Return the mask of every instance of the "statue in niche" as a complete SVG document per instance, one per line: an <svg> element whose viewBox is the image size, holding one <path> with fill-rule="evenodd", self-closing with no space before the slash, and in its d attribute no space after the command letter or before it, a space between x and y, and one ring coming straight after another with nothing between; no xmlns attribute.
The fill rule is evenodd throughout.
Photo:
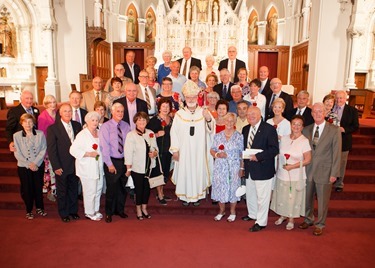
<svg viewBox="0 0 375 268"><path fill-rule="evenodd" d="M258 17L256 16L254 16L251 21L251 22L249 26L249 30L248 37L249 41L247 41L251 44L257 43L258 38L257 33L258 28L256 23L258 22Z"/></svg>
<svg viewBox="0 0 375 268"><path fill-rule="evenodd" d="M269 30L269 33L267 43L269 45L276 45L277 39L277 30L278 26L277 21L278 17L277 13L275 13L268 19L268 23L267 26Z"/></svg>
<svg viewBox="0 0 375 268"><path fill-rule="evenodd" d="M14 57L14 52L15 32L13 23L9 23L9 17L10 13L6 10L8 9L4 7L1 11L0 14L0 41L3 45L3 56L12 57Z"/></svg>
<svg viewBox="0 0 375 268"><path fill-rule="evenodd" d="M213 21L215 25L218 24L218 4L215 0L213 7Z"/></svg>
<svg viewBox="0 0 375 268"><path fill-rule="evenodd" d="M154 40L154 18L151 13L152 12L148 12L146 18L146 23L145 27L146 35L146 41L151 42L155 41Z"/></svg>
<svg viewBox="0 0 375 268"><path fill-rule="evenodd" d="M191 21L191 11L192 5L191 7L191 2L188 0L186 4L186 21L189 22Z"/></svg>
<svg viewBox="0 0 375 268"><path fill-rule="evenodd" d="M198 21L201 22L206 22L207 20L207 14L208 0L197 0L198 12Z"/></svg>
<svg viewBox="0 0 375 268"><path fill-rule="evenodd" d="M134 17L133 10L130 10L128 14L127 29L127 41L134 42L135 42L135 35L136 30L135 28L136 18Z"/></svg>

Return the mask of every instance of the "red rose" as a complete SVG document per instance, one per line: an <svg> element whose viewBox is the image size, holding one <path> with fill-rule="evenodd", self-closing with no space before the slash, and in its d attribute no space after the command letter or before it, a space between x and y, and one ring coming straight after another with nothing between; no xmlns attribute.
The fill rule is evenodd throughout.
<svg viewBox="0 0 375 268"><path fill-rule="evenodd" d="M284 154L284 155L287 161L290 157L290 154Z"/></svg>
<svg viewBox="0 0 375 268"><path fill-rule="evenodd" d="M255 108L257 105L257 103L255 102L252 104Z"/></svg>
<svg viewBox="0 0 375 268"><path fill-rule="evenodd" d="M159 102L161 98L159 96L156 100L157 104Z"/></svg>
<svg viewBox="0 0 375 268"><path fill-rule="evenodd" d="M167 124L165 120L162 120L161 125L163 128L167 126Z"/></svg>
<svg viewBox="0 0 375 268"><path fill-rule="evenodd" d="M213 71L210 73L215 75L217 74Z"/></svg>
<svg viewBox="0 0 375 268"><path fill-rule="evenodd" d="M224 148L225 148L223 144L222 144L217 148L220 150L224 150Z"/></svg>
<svg viewBox="0 0 375 268"><path fill-rule="evenodd" d="M240 84L241 89L244 85L245 84L240 83Z"/></svg>
<svg viewBox="0 0 375 268"><path fill-rule="evenodd" d="M154 133L150 133L149 136L150 138L154 138Z"/></svg>
<svg viewBox="0 0 375 268"><path fill-rule="evenodd" d="M332 124L333 123L333 119L331 117L330 119L329 117L328 122Z"/></svg>
<svg viewBox="0 0 375 268"><path fill-rule="evenodd" d="M179 93L177 92L176 91L173 95L173 97L174 101L178 101L179 99Z"/></svg>
<svg viewBox="0 0 375 268"><path fill-rule="evenodd" d="M277 129L278 125L276 124L275 123L274 128Z"/></svg>
<svg viewBox="0 0 375 268"><path fill-rule="evenodd" d="M98 145L97 144L93 144L92 147L95 151L96 150L98 149Z"/></svg>

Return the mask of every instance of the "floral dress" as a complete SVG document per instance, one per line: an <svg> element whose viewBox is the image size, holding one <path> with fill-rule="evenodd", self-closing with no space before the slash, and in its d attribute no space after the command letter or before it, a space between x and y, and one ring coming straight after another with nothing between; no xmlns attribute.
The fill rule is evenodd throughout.
<svg viewBox="0 0 375 268"><path fill-rule="evenodd" d="M240 164L241 159L240 157L242 152L243 146L243 136L236 131L233 133L229 140L226 139L224 131L221 132L215 135L211 149L218 151L224 151L228 154L227 158L216 158L214 164L213 176L212 185L212 199L221 203L228 203L226 202L235 203L241 199L234 194L238 188L241 184L241 180L239 176Z"/></svg>

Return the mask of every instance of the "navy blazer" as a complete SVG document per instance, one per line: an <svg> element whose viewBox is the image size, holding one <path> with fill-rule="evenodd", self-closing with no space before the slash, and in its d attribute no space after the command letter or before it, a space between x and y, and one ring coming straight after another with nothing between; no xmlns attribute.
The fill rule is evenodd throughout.
<svg viewBox="0 0 375 268"><path fill-rule="evenodd" d="M20 118L26 111L20 103L19 105L10 109L7 114L6 131L7 139L8 143L14 142L13 141L13 134L21 130L23 130L22 126L19 124ZM37 127L38 117L40 113L38 108L32 106L33 114L35 118L35 125L37 129Z"/></svg>
<svg viewBox="0 0 375 268"><path fill-rule="evenodd" d="M273 178L275 173L275 158L279 152L278 136L275 128L266 122L262 121L259 126L253 140L252 149L261 149L264 151L256 154L258 161L251 161L247 159L244 160L245 173L245 177L248 178L250 173L252 180L267 180ZM244 150L247 148L250 125L248 125L243 128L242 133L244 137Z"/></svg>
<svg viewBox="0 0 375 268"><path fill-rule="evenodd" d="M116 103L121 103L124 107L124 114L122 120L126 122L130 125L130 121L129 114L127 106L127 101L125 96L114 101L113 104ZM137 112L141 112L142 111L148 114L147 102L138 98L136 98L136 108Z"/></svg>
<svg viewBox="0 0 375 268"><path fill-rule="evenodd" d="M340 127L344 127L345 132L340 133L342 134L342 151L348 151L352 149L352 133L358 130L359 126L358 112L356 108L353 107L346 104L345 103L344 108L340 122Z"/></svg>
<svg viewBox="0 0 375 268"><path fill-rule="evenodd" d="M245 68L246 70L246 66L245 62L242 61L236 58L236 62L234 78L234 83L237 83L239 80L237 76L237 73L240 68ZM229 59L225 59L221 61L220 61L218 69L219 71L225 68L227 68L230 72L230 69L228 69L228 63Z"/></svg>
<svg viewBox="0 0 375 268"><path fill-rule="evenodd" d="M127 62L122 63L122 64L124 67L125 71L124 76L129 78L135 83L133 84L137 84L139 83L139 79L138 79L140 71L140 66L138 64L134 63L134 81L131 73L129 65L128 66Z"/></svg>
<svg viewBox="0 0 375 268"><path fill-rule="evenodd" d="M309 125L314 123L314 120L311 114L311 108L307 107L302 115L302 116L304 119L304 125L305 127ZM296 115L298 108L295 108L286 114L286 118L290 121L294 115Z"/></svg>
<svg viewBox="0 0 375 268"><path fill-rule="evenodd" d="M202 69L202 67L201 60L196 58L191 57L190 69L193 66L195 66L199 68L201 71ZM183 59L184 58L181 58L177 60L180 64L181 67ZM191 79L190 76L189 70L188 69L189 77L187 78Z"/></svg>
<svg viewBox="0 0 375 268"><path fill-rule="evenodd" d="M282 98L285 102L285 108L284 110L283 115L285 118L287 114L294 108L293 101L290 95L282 91L281 92L278 98ZM270 118L274 118L274 114L272 108L269 108L269 105L273 94L272 90L270 95L269 93L266 97L266 108L265 106L266 112L266 116L265 121L266 121Z"/></svg>
<svg viewBox="0 0 375 268"><path fill-rule="evenodd" d="M81 125L82 127L85 123L85 117L87 114L88 113L87 110L83 109L84 108L79 108L79 110L82 122ZM54 120L61 120L61 115L60 117L59 108L56 113L56 119ZM73 117L75 116L73 115L72 115ZM77 122L74 120L73 120L73 121Z"/></svg>
<svg viewBox="0 0 375 268"><path fill-rule="evenodd" d="M215 85L213 89L213 90L219 94L220 99L224 99L222 97L223 85L224 87L223 83L221 83L216 85ZM229 84L229 88L227 89L227 93L225 99L226 100L229 102L229 101L233 100L233 99L230 92L231 87L234 85L231 81Z"/></svg>
<svg viewBox="0 0 375 268"><path fill-rule="evenodd" d="M63 168L62 178L75 173L75 159L69 152L70 147L72 143L64 126L60 119L58 120L56 119L55 123L48 127L47 132L47 150L50 162L54 171ZM82 129L81 125L78 122L71 120L74 136L75 138Z"/></svg>

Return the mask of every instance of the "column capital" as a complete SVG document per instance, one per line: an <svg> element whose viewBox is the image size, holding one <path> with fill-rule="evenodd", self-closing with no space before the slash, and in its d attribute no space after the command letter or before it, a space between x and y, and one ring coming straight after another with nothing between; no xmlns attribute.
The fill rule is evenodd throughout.
<svg viewBox="0 0 375 268"><path fill-rule="evenodd" d="M363 35L364 33L364 29L358 28L349 28L351 29L347 29L347 33L349 34L351 38L357 38Z"/></svg>
<svg viewBox="0 0 375 268"><path fill-rule="evenodd" d="M52 23L41 23L41 27L42 31L52 31L56 30L56 24Z"/></svg>

